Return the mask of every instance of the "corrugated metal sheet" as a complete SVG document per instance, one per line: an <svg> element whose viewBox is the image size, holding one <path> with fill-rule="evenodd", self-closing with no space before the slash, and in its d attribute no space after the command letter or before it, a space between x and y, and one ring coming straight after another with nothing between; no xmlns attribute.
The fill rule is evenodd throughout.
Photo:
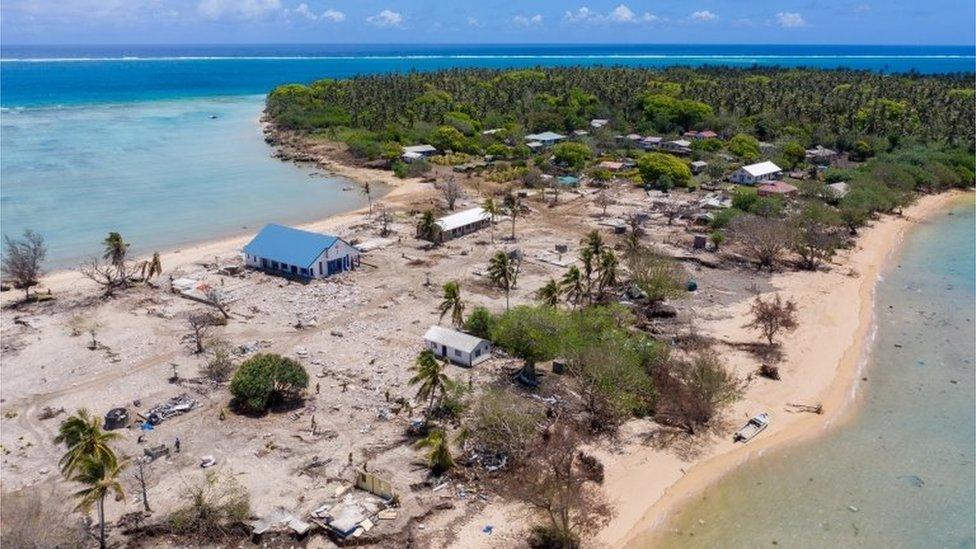
<svg viewBox="0 0 976 549"><path fill-rule="evenodd" d="M472 353L477 347L481 343L485 340L471 335L433 324L424 336L424 340L432 342L465 352Z"/></svg>
<svg viewBox="0 0 976 549"><path fill-rule="evenodd" d="M251 242L244 247L245 253L262 258L300 267L310 267L315 260L327 249L334 245L339 238L335 236L311 232L275 224L269 224L262 229Z"/></svg>

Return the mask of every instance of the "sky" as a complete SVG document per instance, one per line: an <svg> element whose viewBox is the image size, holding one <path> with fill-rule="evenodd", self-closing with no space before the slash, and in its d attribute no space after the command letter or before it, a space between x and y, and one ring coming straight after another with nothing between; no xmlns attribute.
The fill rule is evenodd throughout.
<svg viewBox="0 0 976 549"><path fill-rule="evenodd" d="M645 43L901 44L976 44L976 3L972 0L723 0L652 1L550 0L135 0L1 0L0 5L0 40L6 44L168 44L259 43Z"/></svg>

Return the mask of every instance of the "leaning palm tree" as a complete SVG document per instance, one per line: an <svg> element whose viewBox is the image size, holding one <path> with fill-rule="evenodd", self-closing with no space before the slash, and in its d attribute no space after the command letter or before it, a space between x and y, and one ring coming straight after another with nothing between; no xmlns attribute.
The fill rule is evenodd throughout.
<svg viewBox="0 0 976 549"><path fill-rule="evenodd" d="M570 267L560 280L561 291L566 297L569 302L573 304L574 309L579 303L584 295L585 285L582 273L576 265Z"/></svg>
<svg viewBox="0 0 976 549"><path fill-rule="evenodd" d="M433 245L437 245L439 240L438 236L439 230L436 220L432 211L428 209L423 215L418 224L417 233L419 238L430 241Z"/></svg>
<svg viewBox="0 0 976 549"><path fill-rule="evenodd" d="M80 501L77 507L80 511L88 512L91 508L96 503L99 523L99 544L101 549L106 548L105 533L105 515L104 502L107 495L114 494L117 502L125 499L125 494L119 479L120 474L126 463L109 463L92 456L86 456L78 465L78 472L71 480L86 486L73 495Z"/></svg>
<svg viewBox="0 0 976 549"><path fill-rule="evenodd" d="M425 438L418 440L415 444L415 448L429 448L426 458L427 466L433 475L439 475L451 469L454 465L454 461L451 455L448 437L444 431L440 429L433 429Z"/></svg>
<svg viewBox="0 0 976 549"><path fill-rule="evenodd" d="M536 299L545 306L554 307L558 306L559 300L561 296L562 292L558 282L550 277L548 282L536 292Z"/></svg>
<svg viewBox="0 0 976 549"><path fill-rule="evenodd" d="M465 306L460 295L460 284L456 281L450 281L443 285L443 299L437 309L440 313L439 322L446 314L450 313L452 322L455 327L459 327L463 326L463 315Z"/></svg>
<svg viewBox="0 0 976 549"><path fill-rule="evenodd" d="M481 206L485 213L489 215L490 240L493 245L494 242L494 226L495 218L500 215L502 210L492 197L486 197L482 203Z"/></svg>
<svg viewBox="0 0 976 549"><path fill-rule="evenodd" d="M618 270L619 262L614 252L610 249L605 249L600 255L598 261L597 288L598 294L602 298L606 288L615 286L618 281Z"/></svg>
<svg viewBox="0 0 976 549"><path fill-rule="evenodd" d="M443 395L450 380L444 372L446 362L439 362L431 349L426 349L418 355L413 369L417 372L409 381L410 385L419 385L417 398L428 400L426 414L428 419L433 412L435 400Z"/></svg>
<svg viewBox="0 0 976 549"><path fill-rule="evenodd" d="M104 248L103 259L110 261L118 270L121 275L124 271L124 265L126 257L130 244L125 242L120 233L116 232L110 232L107 238L103 240Z"/></svg>
<svg viewBox="0 0 976 549"><path fill-rule="evenodd" d="M518 272L518 267L517 262L511 260L506 252L502 251L498 251L490 258L487 273L490 282L505 292L506 302L506 310L510 309L510 290L516 286Z"/></svg>
<svg viewBox="0 0 976 549"><path fill-rule="evenodd" d="M143 282L149 283L151 285L150 280L160 275L162 272L161 258L159 252L154 252L151 259L143 261L139 264L140 276Z"/></svg>
<svg viewBox="0 0 976 549"><path fill-rule="evenodd" d="M62 422L59 428L59 433L53 441L57 444L64 443L67 448L59 463L62 472L67 478L77 469L84 459L89 458L97 459L109 465L115 465L118 460L108 442L122 438L119 434L102 430L99 419L91 414L87 409L82 408Z"/></svg>

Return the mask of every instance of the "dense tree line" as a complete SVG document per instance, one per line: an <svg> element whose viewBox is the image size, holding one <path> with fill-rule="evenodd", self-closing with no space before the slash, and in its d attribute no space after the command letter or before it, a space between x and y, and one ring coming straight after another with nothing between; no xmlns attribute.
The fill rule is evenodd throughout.
<svg viewBox="0 0 976 549"><path fill-rule="evenodd" d="M377 157L383 144L433 141L457 151L483 152L493 141L480 135L483 129L506 128L511 134L550 130L564 132L585 127L591 118L610 118L608 130L668 133L707 127L730 135L745 132L765 141L792 138L804 145L821 144L849 151L861 140L879 151L895 149L907 139L973 148L975 129L973 74L925 75L910 73L891 75L865 71L765 68L681 68L567 67L520 70L456 69L433 72L363 76L345 80L319 80L308 85L290 84L277 87L267 98L267 112L282 127L307 130L348 127L357 131L343 134L344 140L376 141Z"/></svg>

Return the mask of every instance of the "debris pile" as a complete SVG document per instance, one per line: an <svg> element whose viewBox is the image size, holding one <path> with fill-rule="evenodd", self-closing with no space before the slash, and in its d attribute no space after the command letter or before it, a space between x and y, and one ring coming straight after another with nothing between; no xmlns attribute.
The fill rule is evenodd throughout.
<svg viewBox="0 0 976 549"><path fill-rule="evenodd" d="M185 393L183 393L170 399L165 403L150 408L145 414L141 413L139 415L150 425L155 426L172 417L184 414L199 406L197 401L191 398Z"/></svg>

